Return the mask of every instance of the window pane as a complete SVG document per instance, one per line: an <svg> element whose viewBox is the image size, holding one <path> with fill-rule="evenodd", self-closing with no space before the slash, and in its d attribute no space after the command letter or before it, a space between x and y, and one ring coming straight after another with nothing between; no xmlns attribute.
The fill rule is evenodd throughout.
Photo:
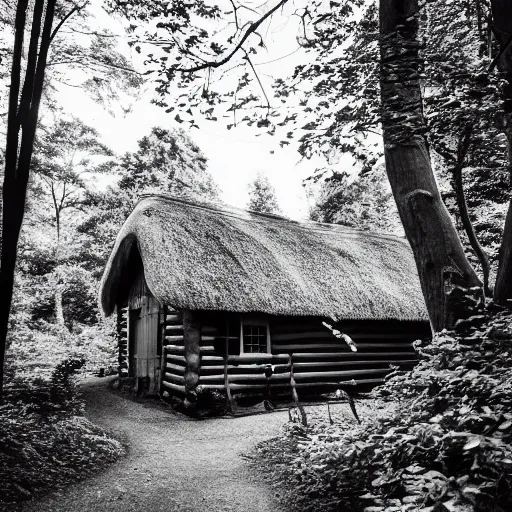
<svg viewBox="0 0 512 512"><path fill-rule="evenodd" d="M267 353L267 326L257 325L243 324L243 345L245 353Z"/></svg>

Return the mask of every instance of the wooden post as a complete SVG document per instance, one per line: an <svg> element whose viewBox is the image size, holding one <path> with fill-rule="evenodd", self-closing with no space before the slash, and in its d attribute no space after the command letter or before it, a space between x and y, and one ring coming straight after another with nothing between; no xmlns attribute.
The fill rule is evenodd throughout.
<svg viewBox="0 0 512 512"><path fill-rule="evenodd" d="M234 415L234 406L230 388L230 385L228 375L229 346L229 320L226 320L226 333L225 344L224 367L224 383L226 391L227 398L228 404L228 409L230 414Z"/></svg>
<svg viewBox="0 0 512 512"><path fill-rule="evenodd" d="M293 364L292 353L289 357L290 373L290 383L292 390L292 396L297 408L299 409L301 416L301 421L303 426L307 427L307 418L306 413L303 407L300 403L297 392L296 388L296 384L294 376Z"/></svg>
<svg viewBox="0 0 512 512"><path fill-rule="evenodd" d="M199 381L200 359L200 344L201 336L200 325L195 312L188 310L183 310L184 354L186 362L186 367L184 376L185 382L186 401L194 402L196 397L196 389Z"/></svg>

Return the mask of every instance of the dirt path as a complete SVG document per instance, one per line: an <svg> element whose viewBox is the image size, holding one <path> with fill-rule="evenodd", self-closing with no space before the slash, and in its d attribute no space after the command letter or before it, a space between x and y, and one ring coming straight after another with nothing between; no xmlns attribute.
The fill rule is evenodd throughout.
<svg viewBox="0 0 512 512"><path fill-rule="evenodd" d="M105 380L84 386L87 403L87 415L95 423L116 431L126 437L131 447L128 456L101 473L42 500L25 504L21 510L25 512L93 512L99 511L184 512L200 511L275 512L282 510L276 502L272 489L253 475L240 454L246 452L258 442L275 435L287 418L287 413L281 412L230 419L192 420L169 410L130 400L105 388Z"/></svg>

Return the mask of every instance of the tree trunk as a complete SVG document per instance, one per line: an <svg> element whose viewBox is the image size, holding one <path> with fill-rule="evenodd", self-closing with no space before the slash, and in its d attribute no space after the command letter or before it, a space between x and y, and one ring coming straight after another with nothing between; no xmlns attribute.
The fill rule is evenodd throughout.
<svg viewBox="0 0 512 512"><path fill-rule="evenodd" d="M56 0L48 0L44 10L44 0L36 0L34 3L29 46L22 90L20 95L22 51L28 4L28 0L18 0L15 23L15 34L9 103L5 168L2 196L2 247L0 265L0 399L3 391L3 373L9 317L11 308L18 241L23 219L28 180L46 65L52 30ZM45 23L41 34L42 17Z"/></svg>
<svg viewBox="0 0 512 512"><path fill-rule="evenodd" d="M492 294L489 283L490 267L488 256L479 242L469 215L468 207L464 191L462 174L465 162L470 145L474 127L472 123L468 123L461 134L458 142L456 163L452 169L453 184L458 208L462 224L468 238L469 242L479 261L482 269L483 279L483 288L486 295L490 297Z"/></svg>
<svg viewBox="0 0 512 512"><path fill-rule="evenodd" d="M55 313L56 323L61 327L65 327L65 322L63 310L63 295L62 291L58 285L54 295L55 307Z"/></svg>
<svg viewBox="0 0 512 512"><path fill-rule="evenodd" d="M500 57L497 63L498 68L506 82L503 93L503 130L507 138L508 144L509 167L510 181L512 185L512 0L492 0L491 4L492 10L494 33L500 44ZM501 304L512 297L512 198L511 200L506 219L503 237L499 255L499 263L494 293L494 299Z"/></svg>
<svg viewBox="0 0 512 512"><path fill-rule="evenodd" d="M452 326L456 319L450 306L449 293L454 286L468 287L481 286L480 281L464 254L463 247L447 210L442 201L432 169L425 134L425 125L420 84L421 60L419 54L418 27L418 0L380 0L381 64L380 72L383 132L387 173L405 232L414 254L420 280L433 331Z"/></svg>
<svg viewBox="0 0 512 512"><path fill-rule="evenodd" d="M183 311L184 354L186 362L185 374L184 375L187 404L190 406L195 402L196 389L199 381L201 329L199 321L195 312L188 310Z"/></svg>
<svg viewBox="0 0 512 512"><path fill-rule="evenodd" d="M490 297L492 294L489 284L490 266L488 257L478 240L472 223L470 218L464 191L463 184L462 169L460 166L456 166L452 171L455 191L457 203L463 227L468 237L469 242L475 253L481 265L483 278L483 286L485 294Z"/></svg>

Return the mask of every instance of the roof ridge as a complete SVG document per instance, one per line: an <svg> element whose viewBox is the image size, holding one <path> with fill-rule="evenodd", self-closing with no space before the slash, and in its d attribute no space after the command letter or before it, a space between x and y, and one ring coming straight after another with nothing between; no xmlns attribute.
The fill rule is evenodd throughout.
<svg viewBox="0 0 512 512"><path fill-rule="evenodd" d="M139 196L139 199L135 205L133 211L145 200L154 199L164 200L173 203L178 203L195 208L231 216L244 219L243 214L248 214L252 217L259 217L285 223L289 223L306 229L312 231L332 231L347 235L362 235L378 239L398 241L408 244L406 237L401 237L396 235L385 233L378 233L370 231L366 231L348 226L338 224L326 223L308 220L299 221L275 214L271 213L266 213L243 209L230 205L221 205L191 200L192 199L179 198L168 194L152 193L144 193ZM257 219L244 217L248 220L256 221Z"/></svg>

